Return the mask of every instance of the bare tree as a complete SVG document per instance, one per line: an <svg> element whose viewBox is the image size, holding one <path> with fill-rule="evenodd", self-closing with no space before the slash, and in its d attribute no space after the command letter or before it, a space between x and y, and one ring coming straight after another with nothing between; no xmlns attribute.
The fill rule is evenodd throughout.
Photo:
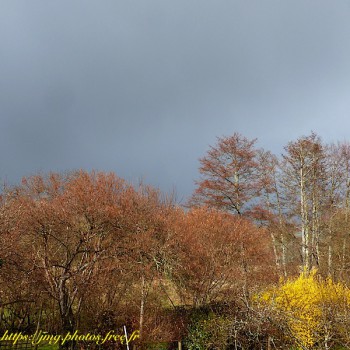
<svg viewBox="0 0 350 350"><path fill-rule="evenodd" d="M320 262L321 215L323 211L326 188L325 155L324 148L319 138L316 134L313 133L309 136L300 138L296 141L289 143L285 148L286 153L283 157L284 161L283 168L283 185L285 194L289 203L289 210L300 224L302 265L309 271L312 266L318 266Z"/></svg>

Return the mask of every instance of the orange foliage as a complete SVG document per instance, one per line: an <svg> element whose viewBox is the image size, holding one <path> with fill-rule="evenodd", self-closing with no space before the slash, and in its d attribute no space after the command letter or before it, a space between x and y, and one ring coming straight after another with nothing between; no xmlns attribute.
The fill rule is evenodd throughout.
<svg viewBox="0 0 350 350"><path fill-rule="evenodd" d="M184 212L175 225L176 238L172 244L178 260L172 272L172 277L176 282L179 293L185 301L199 305L224 298L244 288L245 290L271 276L271 253L268 247L268 238L265 231L257 228L246 219L205 207L191 209L188 213Z"/></svg>

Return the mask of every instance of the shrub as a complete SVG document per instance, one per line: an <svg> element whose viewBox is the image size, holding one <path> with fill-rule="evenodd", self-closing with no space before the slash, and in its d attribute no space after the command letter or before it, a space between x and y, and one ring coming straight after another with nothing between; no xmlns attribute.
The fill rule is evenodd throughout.
<svg viewBox="0 0 350 350"><path fill-rule="evenodd" d="M312 270L308 275L305 271L297 278L283 281L276 287L262 293L258 296L259 303L264 305L270 308L273 322L277 323L284 328L285 333L292 339L296 346L302 349L309 349L319 347L327 349L336 344L347 344L350 340L348 332L349 327L350 303L350 291L345 285L340 282L336 283L329 278L323 279L316 274L316 270Z"/></svg>

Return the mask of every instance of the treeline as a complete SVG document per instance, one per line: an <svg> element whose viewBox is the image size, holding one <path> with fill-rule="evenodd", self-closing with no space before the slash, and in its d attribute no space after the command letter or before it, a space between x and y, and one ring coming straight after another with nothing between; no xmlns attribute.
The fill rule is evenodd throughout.
<svg viewBox="0 0 350 350"><path fill-rule="evenodd" d="M221 210L249 218L259 225L266 227L270 235L277 269L282 276L293 274L304 268L309 272L314 266L324 275L329 275L336 279L347 280L350 262L347 252L349 245L350 172L350 144L346 142L334 144L326 144L314 133L300 138L287 144L282 155L278 157L270 152L255 147L256 140L250 140L236 133L232 136L218 139L217 145L211 147L206 156L200 159L200 171L202 178L197 182L198 186L191 200L192 205L205 204Z"/></svg>
<svg viewBox="0 0 350 350"><path fill-rule="evenodd" d="M185 209L180 207L172 198L147 185L133 185L111 173L77 171L67 174L40 175L24 178L21 185L5 188L1 196L0 215L0 332L7 330L34 333L37 329L59 334L76 331L103 334L126 325L128 330L140 330L140 342L166 342L182 340L186 349L260 349L269 346L285 348L286 344L297 345L306 349L315 345L320 338L309 336L304 344L296 334L282 307L276 311L267 301L257 302L264 291L276 286L280 277L296 277L302 270L307 276L316 267L319 278L329 278L342 284L342 291L347 289L350 260L347 253L349 245L350 165L350 144L325 145L315 133L289 143L281 157L255 147L256 142L236 133L232 136L221 138L200 161L200 177L196 190ZM320 332L318 328L305 325L307 332ZM76 344L67 342L66 347L74 348ZM333 342L327 337L327 348Z"/></svg>
<svg viewBox="0 0 350 350"><path fill-rule="evenodd" d="M72 334L77 328L81 332L103 334L125 325L130 329L138 329L143 340L180 340L185 335L186 321L183 316L190 309L204 307L219 300L234 300L235 296L267 282L271 273L270 251L266 232L258 228L246 219L204 207L186 211L178 207L171 198L164 197L155 189L142 185L136 188L113 174L79 172L66 175L51 174L46 177L38 176L23 179L21 186L7 189L1 197L0 225L1 233L1 330L19 330L30 333L43 329L49 333Z"/></svg>

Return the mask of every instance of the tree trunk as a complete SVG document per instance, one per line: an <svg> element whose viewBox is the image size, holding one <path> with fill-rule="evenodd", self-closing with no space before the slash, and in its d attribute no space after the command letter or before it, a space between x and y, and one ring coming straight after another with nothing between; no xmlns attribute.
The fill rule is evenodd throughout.
<svg viewBox="0 0 350 350"><path fill-rule="evenodd" d="M302 250L303 266L308 273L310 270L310 256L309 252L310 242L310 235L309 228L308 211L307 200L305 184L305 179L304 174L303 163L300 168L300 198L301 220L301 224L302 246Z"/></svg>
<svg viewBox="0 0 350 350"><path fill-rule="evenodd" d="M75 330L76 322L68 292L66 285L67 278L64 275L60 280L58 288L59 294L59 301L60 311L62 323L62 330L64 336L69 333L73 335ZM68 341L62 345L60 345L60 349L72 350L76 350L76 342L74 339Z"/></svg>
<svg viewBox="0 0 350 350"><path fill-rule="evenodd" d="M140 324L139 322L140 339L142 339L143 332L144 314L144 310L146 294L145 285L145 278L143 275L141 278L141 294L140 313Z"/></svg>

